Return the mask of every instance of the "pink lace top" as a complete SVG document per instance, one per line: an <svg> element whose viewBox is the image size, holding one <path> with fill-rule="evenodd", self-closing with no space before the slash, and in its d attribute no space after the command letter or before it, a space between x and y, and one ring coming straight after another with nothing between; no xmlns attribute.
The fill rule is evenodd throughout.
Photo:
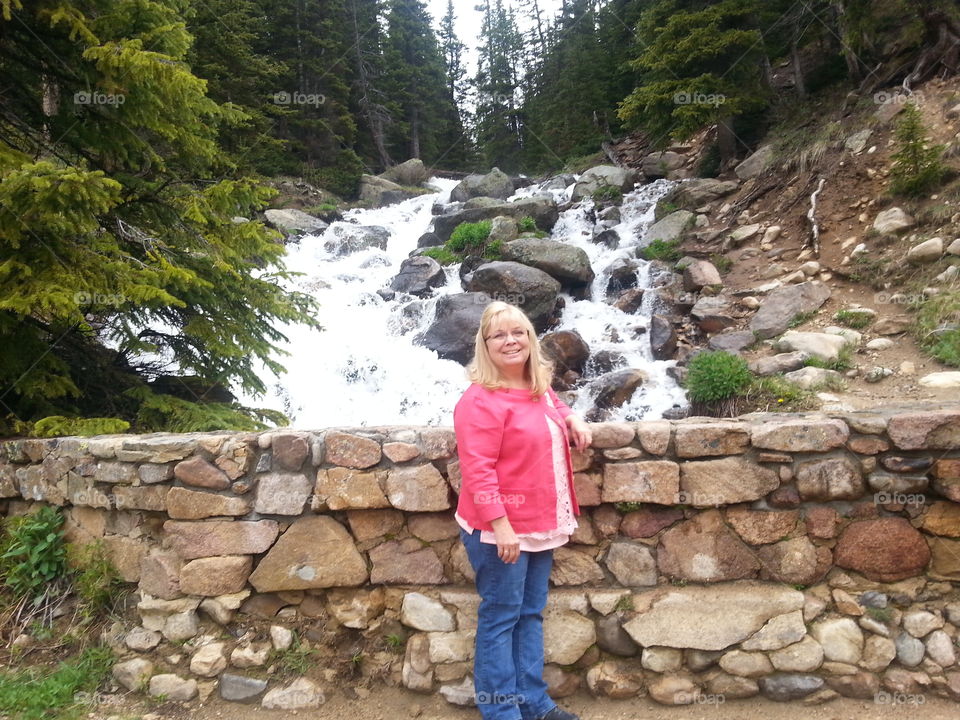
<svg viewBox="0 0 960 720"><path fill-rule="evenodd" d="M556 421L544 416L551 438L552 458L557 498L557 529L545 532L517 534L520 551L537 552L555 548L566 544L578 525L573 509L569 488L569 478L565 450L565 437L562 429ZM482 543L496 544L495 533L483 530L480 537ZM455 514L456 521L466 532L471 534L475 531L459 514ZM552 404L549 394L544 397Z"/></svg>

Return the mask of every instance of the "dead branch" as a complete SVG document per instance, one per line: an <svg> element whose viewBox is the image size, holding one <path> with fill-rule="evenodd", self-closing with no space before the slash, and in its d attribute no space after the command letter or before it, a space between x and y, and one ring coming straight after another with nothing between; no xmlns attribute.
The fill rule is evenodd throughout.
<svg viewBox="0 0 960 720"><path fill-rule="evenodd" d="M807 217L811 225L811 231L810 238L805 245L813 248L815 257L820 257L820 231L819 226L816 220L816 213L817 197L824 187L826 180L821 177L817 188L810 197L811 207L807 214Z"/></svg>

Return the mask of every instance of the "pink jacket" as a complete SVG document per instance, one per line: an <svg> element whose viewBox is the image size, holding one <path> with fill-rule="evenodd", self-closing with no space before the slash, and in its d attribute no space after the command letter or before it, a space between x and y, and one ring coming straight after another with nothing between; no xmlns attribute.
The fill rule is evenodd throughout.
<svg viewBox="0 0 960 720"><path fill-rule="evenodd" d="M460 399L454 411L454 421L462 479L457 512L472 528L492 530L491 520L507 515L516 533L544 532L556 529L557 503L550 431L546 424L545 414L557 420L568 439L565 418L573 412L549 389L554 408L544 398L532 399L529 390L503 389L492 391L474 383ZM579 511L573 486L569 446L565 444L571 500L576 515Z"/></svg>

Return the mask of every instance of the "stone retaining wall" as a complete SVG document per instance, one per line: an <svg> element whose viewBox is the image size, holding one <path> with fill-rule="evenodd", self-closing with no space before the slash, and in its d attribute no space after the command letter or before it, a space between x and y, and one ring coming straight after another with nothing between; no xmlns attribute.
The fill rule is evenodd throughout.
<svg viewBox="0 0 960 720"><path fill-rule="evenodd" d="M574 458L575 481L583 513L572 544L557 550L545 626L548 683L559 698L585 684L591 692L623 699L645 694L667 704L720 702L761 693L774 699L921 698L927 692L960 700L958 649L960 557L960 410L906 410L835 415L755 415L728 421L706 419L594 424L594 448ZM269 649L291 646L290 626L315 645L352 634L371 649L362 672L461 703L472 702L470 665L478 599L452 514L460 477L452 429L391 427L345 429L20 440L0 444L0 507L15 515L40 502L64 507L68 539L80 543L101 539L126 582L137 583L140 627L126 629L111 640L127 656L115 671L121 685L185 700L218 687L226 698L254 701L267 690ZM270 689L261 699L265 707L313 707L321 701L324 676ZM223 641L218 626L241 628L237 640ZM257 631L257 617L275 627Z"/></svg>

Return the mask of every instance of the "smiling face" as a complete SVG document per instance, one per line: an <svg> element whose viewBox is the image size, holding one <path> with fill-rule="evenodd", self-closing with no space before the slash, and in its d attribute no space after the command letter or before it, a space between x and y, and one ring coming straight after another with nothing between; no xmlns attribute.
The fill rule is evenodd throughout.
<svg viewBox="0 0 960 720"><path fill-rule="evenodd" d="M530 356L530 339L527 329L515 319L505 314L493 322L485 338L488 353L493 364L505 378L523 378Z"/></svg>

